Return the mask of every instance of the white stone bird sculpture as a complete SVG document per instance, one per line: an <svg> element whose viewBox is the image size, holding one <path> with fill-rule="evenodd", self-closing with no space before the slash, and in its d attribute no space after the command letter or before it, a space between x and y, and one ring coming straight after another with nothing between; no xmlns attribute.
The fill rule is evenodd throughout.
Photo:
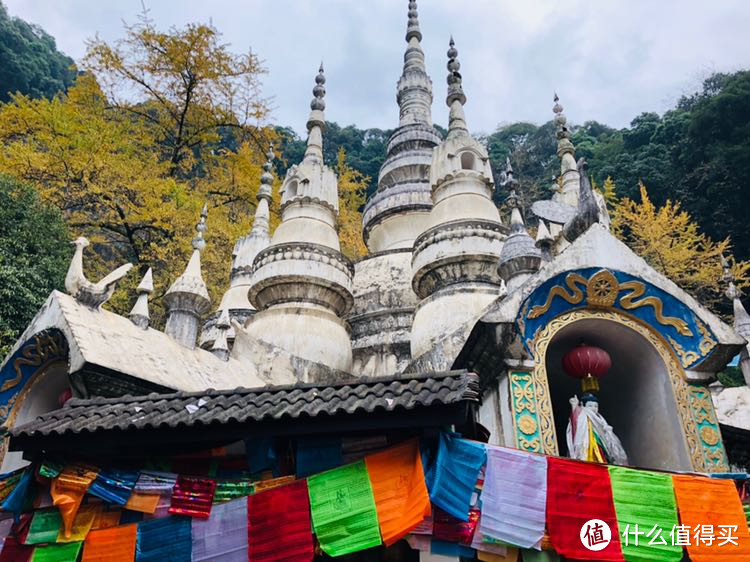
<svg viewBox="0 0 750 562"><path fill-rule="evenodd" d="M116 287L117 282L125 276L133 266L129 263L124 264L103 278L98 283L93 283L86 279L83 270L83 249L89 245L88 239L84 237L79 237L72 243L76 248L65 278L65 287L68 293L81 303L89 307L97 309L111 297Z"/></svg>

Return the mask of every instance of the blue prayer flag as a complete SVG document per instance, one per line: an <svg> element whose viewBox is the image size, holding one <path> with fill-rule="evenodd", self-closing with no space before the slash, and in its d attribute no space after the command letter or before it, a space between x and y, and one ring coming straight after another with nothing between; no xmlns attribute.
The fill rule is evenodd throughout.
<svg viewBox="0 0 750 562"><path fill-rule="evenodd" d="M311 437L297 440L296 469L297 478L301 478L337 467L343 465L341 437Z"/></svg>
<svg viewBox="0 0 750 562"><path fill-rule="evenodd" d="M455 434L441 433L437 457L434 466L434 474L430 474L432 486L428 486L432 503L439 507L454 517L463 521L468 521L471 498L481 469L486 459L486 451L483 444L458 438Z"/></svg>
<svg viewBox="0 0 750 562"><path fill-rule="evenodd" d="M191 521L190 517L173 516L164 518L150 520L139 523L137 529L136 553L135 562L190 562L192 554L192 542Z"/></svg>

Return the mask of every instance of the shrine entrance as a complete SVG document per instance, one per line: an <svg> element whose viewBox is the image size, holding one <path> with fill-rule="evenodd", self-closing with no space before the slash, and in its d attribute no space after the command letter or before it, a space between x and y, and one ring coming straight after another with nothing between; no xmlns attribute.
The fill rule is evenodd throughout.
<svg viewBox="0 0 750 562"><path fill-rule="evenodd" d="M560 454L567 457L566 430L571 410L570 397L582 395L580 381L565 374L562 364L563 355L582 343L601 348L609 354L612 364L609 372L600 379L600 389L596 394L599 400L599 410L621 441L631 465L645 468L690 470L692 466L682 422L685 405L680 409L675 391L685 387L682 370L659 338L643 325L628 317L612 312L579 310L565 314L552 321L545 330L549 337L539 337L537 355L543 357L549 387L558 445Z"/></svg>

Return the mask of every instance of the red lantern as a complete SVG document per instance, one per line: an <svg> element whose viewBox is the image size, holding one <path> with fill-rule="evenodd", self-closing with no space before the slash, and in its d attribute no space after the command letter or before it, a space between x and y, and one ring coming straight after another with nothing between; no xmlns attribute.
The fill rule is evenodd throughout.
<svg viewBox="0 0 750 562"><path fill-rule="evenodd" d="M611 359L608 353L604 349L584 344L582 344L565 354L562 361L563 368L568 375L575 378L581 379L582 390L585 392L598 391L599 389L598 379L606 374L611 367Z"/></svg>
<svg viewBox="0 0 750 562"><path fill-rule="evenodd" d="M58 399L58 403L59 407L63 407L65 403L73 397L72 391L69 386L59 395Z"/></svg>

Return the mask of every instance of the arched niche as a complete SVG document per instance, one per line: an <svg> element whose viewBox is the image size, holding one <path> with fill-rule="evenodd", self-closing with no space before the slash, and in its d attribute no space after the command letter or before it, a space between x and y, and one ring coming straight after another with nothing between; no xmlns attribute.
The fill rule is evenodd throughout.
<svg viewBox="0 0 750 562"><path fill-rule="evenodd" d="M632 464L647 467L692 470L707 470L691 406L691 393L678 360L657 334L638 320L618 312L587 309L568 312L554 319L539 332L534 343L534 380L546 402L548 391L551 413L542 415L542 426L546 415L550 417L549 429L543 432L546 453L559 447L561 455L567 452L564 434L570 410L569 398L580 391L578 384L562 372L561 357L583 338L585 342L605 348L613 358L613 369L602 381L600 410L622 440Z"/></svg>
<svg viewBox="0 0 750 562"><path fill-rule="evenodd" d="M42 414L59 408L59 397L69 386L69 354L67 341L63 333L57 329L41 331L34 335L21 345L5 363L0 374L0 420L6 428L18 426L31 421ZM4 441L0 456L2 463L1 472L6 472L25 465L20 452L9 452L3 455L8 447Z"/></svg>
<svg viewBox="0 0 750 562"><path fill-rule="evenodd" d="M692 467L670 376L682 377L681 371L670 375L673 359L644 335L645 327L636 331L635 324L626 324L609 317L584 317L570 322L561 328L550 341L545 358L559 450L567 455L565 436L570 409L569 398L581 393L579 381L566 375L561 367L564 354L582 342L604 348L612 359L612 369L600 382L601 389L598 393L600 410L622 442L632 465L649 468L690 470Z"/></svg>

